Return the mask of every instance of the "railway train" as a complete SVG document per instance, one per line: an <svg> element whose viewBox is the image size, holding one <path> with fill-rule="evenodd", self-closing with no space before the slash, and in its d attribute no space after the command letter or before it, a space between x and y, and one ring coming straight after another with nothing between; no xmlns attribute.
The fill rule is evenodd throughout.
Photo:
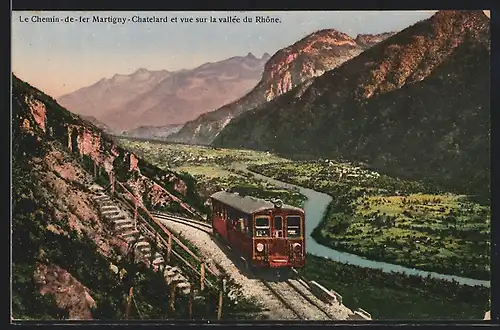
<svg viewBox="0 0 500 330"><path fill-rule="evenodd" d="M300 208L284 204L279 200L268 201L250 196L242 196L237 193L221 191L211 194L212 214L212 228L214 234L225 241L232 249L245 259L246 265L251 268L272 268L276 270L282 269L301 268L305 266L305 212Z"/></svg>

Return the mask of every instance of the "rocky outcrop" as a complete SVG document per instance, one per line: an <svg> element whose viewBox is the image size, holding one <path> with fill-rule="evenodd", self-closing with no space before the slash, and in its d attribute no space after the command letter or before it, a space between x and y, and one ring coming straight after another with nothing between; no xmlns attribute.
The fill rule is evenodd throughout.
<svg viewBox="0 0 500 330"><path fill-rule="evenodd" d="M203 114L196 119L185 124L180 131L167 137L171 141L196 144L210 144L219 133L232 119L253 108L288 92L297 86L305 83L313 77L321 76L324 72L334 69L346 61L356 56L374 44L390 35L386 34L364 38L363 43L359 43L344 33L331 29L326 29L311 34L290 46L280 50L273 55L266 64L261 80L255 88L243 97L235 102L226 105L214 111Z"/></svg>
<svg viewBox="0 0 500 330"><path fill-rule="evenodd" d="M133 154L120 147L105 133L91 124L68 112L52 101L47 105L44 101L45 97L39 92L28 92L26 84L14 77L14 88L18 87L19 96L15 96L21 109L25 109L30 112L18 112L19 127L26 133L36 136L40 140L57 140L63 143L74 154L91 161L90 170L95 171L97 176L102 176L104 180L108 180L112 172L116 177L133 186L144 187L135 192L146 195L138 197L148 200L149 188L155 186L165 190L165 199L157 203L163 205L168 204L172 201L177 204L189 214L196 214L196 210L182 200L189 193L186 184L174 173L161 170L139 159ZM143 175L144 171L154 175L151 177ZM47 110L47 106L52 107L51 112ZM171 188L172 192L167 191Z"/></svg>
<svg viewBox="0 0 500 330"><path fill-rule="evenodd" d="M41 263L37 263L37 267L34 276L34 281L39 285L41 294L44 295L50 294L54 295L57 306L68 311L69 320L92 320L91 310L96 307L96 303L90 294L90 290L83 285L65 270L55 265L46 265Z"/></svg>
<svg viewBox="0 0 500 330"><path fill-rule="evenodd" d="M392 36L398 32L386 32L384 33L378 34L372 35L374 34L360 34L357 36L355 40L358 45L360 45L366 49L367 49L375 45Z"/></svg>

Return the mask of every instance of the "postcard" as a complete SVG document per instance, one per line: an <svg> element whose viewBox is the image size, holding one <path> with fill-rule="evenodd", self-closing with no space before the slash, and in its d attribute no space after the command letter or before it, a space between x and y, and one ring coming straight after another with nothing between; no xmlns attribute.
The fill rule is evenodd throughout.
<svg viewBox="0 0 500 330"><path fill-rule="evenodd" d="M321 321L331 323L386 321L483 321L490 318L491 213L490 208L490 11L428 10L422 11L12 11L12 21L12 320L174 321L212 322Z"/></svg>

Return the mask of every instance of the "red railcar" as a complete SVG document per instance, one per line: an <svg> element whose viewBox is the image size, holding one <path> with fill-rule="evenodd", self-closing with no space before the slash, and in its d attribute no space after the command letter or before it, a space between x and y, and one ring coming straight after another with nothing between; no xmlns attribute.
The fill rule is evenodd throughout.
<svg viewBox="0 0 500 330"><path fill-rule="evenodd" d="M212 223L213 231L225 240L230 247L244 257L247 263L251 266L263 268L299 268L305 266L305 215L302 209L288 205L283 205L281 201L269 201L249 196L241 196L236 193L221 191L211 195L212 209Z"/></svg>

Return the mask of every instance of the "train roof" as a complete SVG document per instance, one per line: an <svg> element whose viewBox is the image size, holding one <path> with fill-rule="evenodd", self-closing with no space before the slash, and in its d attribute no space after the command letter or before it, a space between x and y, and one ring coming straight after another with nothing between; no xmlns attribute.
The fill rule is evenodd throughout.
<svg viewBox="0 0 500 330"><path fill-rule="evenodd" d="M274 204L270 201L265 200L257 198L250 196L241 196L237 193L232 193L224 191L219 191L210 196L212 198L230 206L243 212L248 214L252 214L261 211L269 209L275 208ZM285 204L283 204L281 208L283 209L292 210L303 212L301 208Z"/></svg>

